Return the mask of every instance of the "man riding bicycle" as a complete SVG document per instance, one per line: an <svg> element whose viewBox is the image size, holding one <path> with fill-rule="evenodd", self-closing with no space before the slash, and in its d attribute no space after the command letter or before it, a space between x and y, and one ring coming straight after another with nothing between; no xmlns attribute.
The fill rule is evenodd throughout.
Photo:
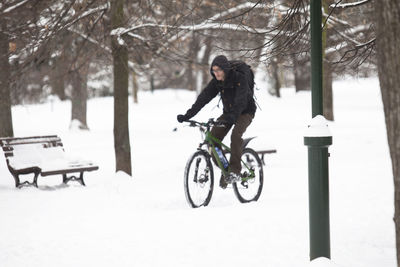
<svg viewBox="0 0 400 267"><path fill-rule="evenodd" d="M253 96L253 91L254 81L253 74L250 68L246 69L239 67L238 61L230 61L223 55L218 55L212 62L210 72L213 78L199 95L197 99L190 109L183 115L181 114L176 117L179 123L190 119L194 116L219 93L223 103L223 113L217 120L221 125L215 126L211 129L211 134L222 141L233 126L231 137L231 155L229 165L229 173L228 177L221 177L220 184L221 188L226 188L228 183L240 181L241 163L241 157L243 150L243 141L242 137L247 128L251 123L254 117L256 109L256 105ZM243 61L240 66L247 66Z"/></svg>

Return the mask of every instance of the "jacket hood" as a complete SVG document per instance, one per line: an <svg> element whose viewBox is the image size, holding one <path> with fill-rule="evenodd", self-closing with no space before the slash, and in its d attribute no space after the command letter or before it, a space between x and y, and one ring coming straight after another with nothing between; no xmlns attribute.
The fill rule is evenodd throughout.
<svg viewBox="0 0 400 267"><path fill-rule="evenodd" d="M212 70L213 65L214 66L217 66L221 68L224 72L226 76L227 76L230 70L230 67L228 59L223 55L218 55L220 56L216 56L213 60L210 68L210 72L214 79L215 78L216 78Z"/></svg>

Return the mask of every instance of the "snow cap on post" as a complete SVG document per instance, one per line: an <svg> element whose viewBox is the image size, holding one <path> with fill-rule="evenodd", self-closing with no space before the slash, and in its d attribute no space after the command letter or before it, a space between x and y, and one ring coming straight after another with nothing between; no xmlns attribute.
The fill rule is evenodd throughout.
<svg viewBox="0 0 400 267"><path fill-rule="evenodd" d="M328 124L326 119L321 115L317 115L312 119L304 136L307 137L331 137L332 135L328 127Z"/></svg>

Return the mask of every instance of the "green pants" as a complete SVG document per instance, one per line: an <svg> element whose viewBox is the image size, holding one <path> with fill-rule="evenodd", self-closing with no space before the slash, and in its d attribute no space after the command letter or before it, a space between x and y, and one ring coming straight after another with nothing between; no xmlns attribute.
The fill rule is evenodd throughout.
<svg viewBox="0 0 400 267"><path fill-rule="evenodd" d="M255 115L249 114L241 114L238 118L235 124L224 127L218 126L214 126L211 131L212 135L221 140L221 142L228 133L233 126L231 137L231 145L230 143L231 151L230 164L229 171L240 175L241 167L241 157L243 150L243 141L242 137L247 128L251 123ZM223 119L224 114L217 119L219 120Z"/></svg>

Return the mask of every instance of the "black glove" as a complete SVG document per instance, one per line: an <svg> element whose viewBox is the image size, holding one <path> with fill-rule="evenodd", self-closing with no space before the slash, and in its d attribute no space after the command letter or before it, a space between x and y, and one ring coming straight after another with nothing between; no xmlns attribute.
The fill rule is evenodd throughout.
<svg viewBox="0 0 400 267"><path fill-rule="evenodd" d="M177 115L177 120L180 124L181 123L189 119L187 115L184 115L181 114Z"/></svg>

